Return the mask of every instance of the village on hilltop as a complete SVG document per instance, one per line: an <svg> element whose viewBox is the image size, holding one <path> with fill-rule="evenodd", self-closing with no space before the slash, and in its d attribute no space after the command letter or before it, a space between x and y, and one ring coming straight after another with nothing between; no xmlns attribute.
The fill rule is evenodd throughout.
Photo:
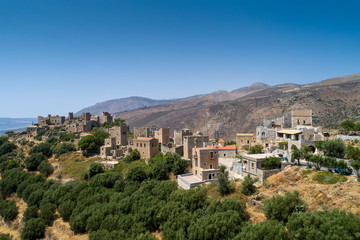
<svg viewBox="0 0 360 240"><path fill-rule="evenodd" d="M91 135L92 129L98 128L107 133L109 137L105 139L104 144L100 146L97 155L103 159L101 163L105 169L113 168L128 155L135 151L139 153L141 159L149 159L154 157L160 152L164 155L168 153L176 153L189 162L190 167L186 173L177 175L178 185L186 190L207 182L216 182L221 166L225 166L231 179L242 178L247 175L259 179L258 183L262 184L266 178L281 171L288 165L293 164L297 160L294 151L305 148L310 153L315 154L320 153L315 144L330 137L329 132L323 132L322 127L313 127L313 114L311 109L296 109L280 117L272 119L263 119L263 125L256 127L255 133L237 133L233 141L226 141L222 139L211 139L201 131L195 131L188 129L174 130L171 137L170 128L164 127L158 129L154 127L134 127L132 132L123 119L115 119L109 112L103 112L101 117L84 112L81 116L75 117L73 113L69 113L68 117L62 116L56 116L38 117L38 123L28 127L26 131L7 134L11 138L15 138L19 142L23 139L44 141L59 132L75 136L72 140L76 146L84 138ZM271 157L275 163L266 166L265 161ZM350 136L336 136L347 140Z"/></svg>

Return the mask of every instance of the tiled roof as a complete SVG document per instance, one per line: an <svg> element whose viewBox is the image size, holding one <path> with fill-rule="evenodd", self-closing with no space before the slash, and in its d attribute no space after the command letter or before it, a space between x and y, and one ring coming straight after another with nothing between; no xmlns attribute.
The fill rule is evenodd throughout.
<svg viewBox="0 0 360 240"><path fill-rule="evenodd" d="M226 142L222 139L221 139L217 142L221 143L225 143Z"/></svg>
<svg viewBox="0 0 360 240"><path fill-rule="evenodd" d="M136 138L136 140L151 140L154 138L146 137L140 137Z"/></svg>
<svg viewBox="0 0 360 240"><path fill-rule="evenodd" d="M219 150L236 150L236 145L229 145L222 147L218 147Z"/></svg>

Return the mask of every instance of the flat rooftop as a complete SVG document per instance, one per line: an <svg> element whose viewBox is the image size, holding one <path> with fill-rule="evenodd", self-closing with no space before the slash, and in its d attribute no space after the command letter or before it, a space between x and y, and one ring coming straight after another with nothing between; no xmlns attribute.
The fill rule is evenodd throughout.
<svg viewBox="0 0 360 240"><path fill-rule="evenodd" d="M181 176L184 180L191 184L193 183L204 182L198 178L194 175L184 175L186 176Z"/></svg>
<svg viewBox="0 0 360 240"><path fill-rule="evenodd" d="M263 159L267 157L272 157L276 156L271 153L264 153L262 154L243 154L244 157L247 157L255 159Z"/></svg>

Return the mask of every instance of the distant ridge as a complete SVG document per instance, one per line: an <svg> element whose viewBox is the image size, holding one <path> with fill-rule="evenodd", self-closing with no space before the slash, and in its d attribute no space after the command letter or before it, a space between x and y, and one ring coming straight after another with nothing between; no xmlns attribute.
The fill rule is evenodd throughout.
<svg viewBox="0 0 360 240"><path fill-rule="evenodd" d="M257 126L261 124L264 118L275 118L280 117L294 109L302 109L307 108L313 110L314 120L314 125L328 127L337 125L347 119L360 120L360 74L354 74L352 75L333 78L310 84L301 85L289 83L270 86L264 84L258 83L229 92L223 91L219 91L193 99L160 105L144 109L140 109L116 114L117 117L124 118L131 127L153 126L162 127L170 127L172 130L186 128L197 130L214 137L215 131L226 140L235 140L236 133L245 132L250 132L254 133Z"/></svg>
<svg viewBox="0 0 360 240"><path fill-rule="evenodd" d="M179 101L179 99L161 100L156 100L148 98L135 96L124 98L123 98L105 101L104 102L96 103L95 105L87 107L75 113L75 115L79 115L85 112L89 112L94 115L100 115L104 111L112 113L125 111L137 109L145 107L149 107L158 105L168 103Z"/></svg>

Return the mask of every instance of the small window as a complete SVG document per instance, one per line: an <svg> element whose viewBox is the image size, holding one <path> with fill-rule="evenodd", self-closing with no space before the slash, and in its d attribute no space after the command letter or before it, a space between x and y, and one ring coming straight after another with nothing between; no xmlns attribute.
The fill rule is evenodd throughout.
<svg viewBox="0 0 360 240"><path fill-rule="evenodd" d="M146 147L146 144L144 142L144 147Z"/></svg>
<svg viewBox="0 0 360 240"><path fill-rule="evenodd" d="M254 163L251 163L252 169L254 168Z"/></svg>
<svg viewBox="0 0 360 240"><path fill-rule="evenodd" d="M214 152L210 152L210 158L214 158Z"/></svg>
<svg viewBox="0 0 360 240"><path fill-rule="evenodd" d="M210 165L210 169L212 169L213 168L211 164Z"/></svg>
<svg viewBox="0 0 360 240"><path fill-rule="evenodd" d="M195 170L195 175L197 175L197 170Z"/></svg>
<svg viewBox="0 0 360 240"><path fill-rule="evenodd" d="M206 163L204 163L204 166L206 166Z"/></svg>
<svg viewBox="0 0 360 240"><path fill-rule="evenodd" d="M140 143L140 147L142 147L142 143Z"/></svg>
<svg viewBox="0 0 360 240"><path fill-rule="evenodd" d="M138 148L139 146L138 142L137 144L136 144Z"/></svg>
<svg viewBox="0 0 360 240"><path fill-rule="evenodd" d="M224 154L224 157L226 157L226 154Z"/></svg>

